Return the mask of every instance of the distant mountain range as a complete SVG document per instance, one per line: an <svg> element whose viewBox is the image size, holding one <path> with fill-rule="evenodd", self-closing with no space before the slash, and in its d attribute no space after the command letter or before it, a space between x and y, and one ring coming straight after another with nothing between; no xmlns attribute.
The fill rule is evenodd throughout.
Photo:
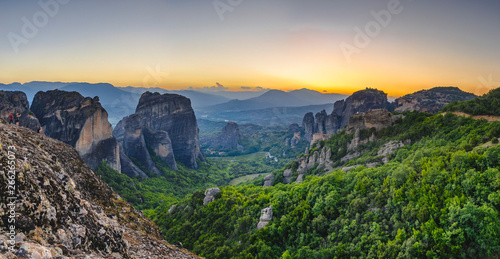
<svg viewBox="0 0 500 259"><path fill-rule="evenodd" d="M93 97L98 96L102 105L108 113L110 122L113 126L124 117L134 113L141 94L145 92L173 93L183 95L191 100L191 104L197 115L219 121L223 120L250 122L262 125L267 125L272 121L280 125L286 126L292 122L300 122L300 117L307 111L316 112L318 107L313 107L319 105L332 105L335 101L346 98L348 96L337 94L325 94L307 89L303 89L286 92L281 90L247 91L232 92L228 91L205 92L194 90L167 90L160 88L126 87L116 87L107 83L99 83L95 84L85 83L43 82L35 81L27 83L0 84L0 90L25 92L30 103L37 92L57 89L67 91L76 91L86 97ZM296 109L283 109L288 107L303 107Z"/></svg>
<svg viewBox="0 0 500 259"><path fill-rule="evenodd" d="M346 98L346 95L334 94L323 94L319 92L307 89L301 89L299 90L294 90L289 92L285 92L280 90L270 90L261 95L260 96L244 100L235 100L211 106L205 108L204 111L213 113L224 112L232 112L250 110L256 110L277 107L296 107L327 104L332 104L336 101Z"/></svg>

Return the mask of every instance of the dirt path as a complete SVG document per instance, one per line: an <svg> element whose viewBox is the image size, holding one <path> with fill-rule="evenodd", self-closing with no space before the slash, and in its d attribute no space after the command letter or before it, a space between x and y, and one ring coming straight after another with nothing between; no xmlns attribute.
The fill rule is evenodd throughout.
<svg viewBox="0 0 500 259"><path fill-rule="evenodd" d="M451 113L456 115L458 116L471 117L471 118L476 120L483 119L487 120L489 122L500 121L500 117L496 116L484 115L480 115L472 116L466 113L460 112L447 112L447 113ZM443 115L446 114L446 113L443 113Z"/></svg>

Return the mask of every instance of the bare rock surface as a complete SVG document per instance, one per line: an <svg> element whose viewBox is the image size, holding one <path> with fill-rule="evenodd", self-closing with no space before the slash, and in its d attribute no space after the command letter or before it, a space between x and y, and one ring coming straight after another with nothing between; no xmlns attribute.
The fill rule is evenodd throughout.
<svg viewBox="0 0 500 259"><path fill-rule="evenodd" d="M11 251L4 249L0 249L0 258L198 258L187 251L178 249L164 241L156 225L127 203L106 184L87 166L74 148L67 144L40 134L35 134L29 129L0 123L0 163L5 164L14 160L16 176L16 193L8 196L17 197L13 207L16 213L15 236L16 241ZM0 219L3 226L9 226L8 219L11 207L7 206L11 201L7 197L8 172L1 172L0 177ZM0 233L0 246L9 245L10 234L3 229ZM7 151L14 151L15 155L9 158Z"/></svg>
<svg viewBox="0 0 500 259"><path fill-rule="evenodd" d="M205 191L205 196L203 202L204 205L206 205L215 200L215 196L222 191L218 188L210 188Z"/></svg>
<svg viewBox="0 0 500 259"><path fill-rule="evenodd" d="M274 174L270 173L272 174L268 174L265 178L264 176L264 182L263 187L268 187L272 186L272 184L274 180Z"/></svg>
<svg viewBox="0 0 500 259"><path fill-rule="evenodd" d="M36 132L40 126L38 119L34 115L29 108L29 102L25 93L18 91L0 91L0 118L2 118L9 122L9 115L11 114L16 115L18 112L21 116L19 118L19 126L26 127Z"/></svg>
<svg viewBox="0 0 500 259"><path fill-rule="evenodd" d="M456 100L457 101L463 101L472 99L477 97L475 94L469 93L463 91L456 87L437 87L426 90L422 90L411 94L406 95L395 100L395 111L401 112L408 111L418 111L432 113L436 113L440 111L445 106Z"/></svg>
<svg viewBox="0 0 500 259"><path fill-rule="evenodd" d="M268 225L271 220L272 222L273 216L272 207L268 207L261 210L261 215L260 220L257 226L257 229L259 229L263 228Z"/></svg>
<svg viewBox="0 0 500 259"><path fill-rule="evenodd" d="M112 134L112 129L111 125L108 121L108 115L105 109L100 105L98 96L94 98L84 97L76 92L69 92L57 90L40 92L35 95L31 108L33 112L39 120L45 134L48 136L61 141L74 147L90 167L94 168L101 164L102 161L107 161L107 164L117 171L121 172L120 154L118 143Z"/></svg>

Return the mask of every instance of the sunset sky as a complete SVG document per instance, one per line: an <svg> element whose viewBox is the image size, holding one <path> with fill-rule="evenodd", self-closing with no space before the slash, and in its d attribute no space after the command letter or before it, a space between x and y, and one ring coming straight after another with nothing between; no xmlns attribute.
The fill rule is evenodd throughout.
<svg viewBox="0 0 500 259"><path fill-rule="evenodd" d="M329 92L348 93L367 87L375 87L395 96L437 86L456 86L479 95L500 85L500 1L432 0L401 0L399 5L393 0L362 1L358 0L343 1L337 0L314 1L294 0L176 0L85 0L50 0L35 1L1 0L0 5L0 83L41 81L84 82L105 82L120 86L156 86L168 89L196 88L213 85L217 82L233 90L241 90L242 86L289 90L303 88Z"/></svg>

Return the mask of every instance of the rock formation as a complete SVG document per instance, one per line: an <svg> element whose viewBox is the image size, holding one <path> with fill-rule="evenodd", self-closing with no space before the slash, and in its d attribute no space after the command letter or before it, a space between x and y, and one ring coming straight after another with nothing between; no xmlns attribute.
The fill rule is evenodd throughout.
<svg viewBox="0 0 500 259"><path fill-rule="evenodd" d="M122 145L124 153L128 156L137 160L138 161L151 172L158 174L160 173L152 159L147 148L145 139L139 116L134 114L121 120L117 125L113 133L116 138Z"/></svg>
<svg viewBox="0 0 500 259"><path fill-rule="evenodd" d="M206 147L213 148L211 149L230 150L238 149L242 150L244 148L238 144L239 140L243 138L243 136L239 129L238 125L234 122L229 122L222 130L222 131L219 135L212 137L205 138L201 140L201 144Z"/></svg>
<svg viewBox="0 0 500 259"><path fill-rule="evenodd" d="M387 109L391 107L387 100L387 94L379 90L367 88L367 89L355 92L345 100L337 101L334 105L334 111L329 115L324 110L316 114L314 117L312 113L305 114L303 121L303 127L305 131L305 139L311 141L314 133L334 134L345 127L348 123L350 117L357 113L366 112L373 109Z"/></svg>
<svg viewBox="0 0 500 259"><path fill-rule="evenodd" d="M205 191L205 196L203 201L203 205L206 205L215 200L215 196L221 192L222 191L218 188L210 188Z"/></svg>
<svg viewBox="0 0 500 259"><path fill-rule="evenodd" d="M375 109L366 112L358 113L350 117L349 121L346 127L346 133L349 134L354 132L357 130L369 129L374 128L375 130L379 130L386 127L391 126L397 119L402 116L396 116L391 113L387 110L383 109Z"/></svg>
<svg viewBox="0 0 500 259"><path fill-rule="evenodd" d="M107 161L107 164L121 173L120 153L118 143L112 134L112 129L111 125L108 121L108 114L99 102L99 98L85 98L77 92L69 92L54 90L55 91L39 92L35 95L31 109L42 125L44 133L48 136L57 139L74 147L90 167L94 168L101 164L102 161Z"/></svg>
<svg viewBox="0 0 500 259"><path fill-rule="evenodd" d="M264 177L264 182L263 187L268 187L272 186L272 184L274 180L274 174L271 173Z"/></svg>
<svg viewBox="0 0 500 259"><path fill-rule="evenodd" d="M0 216L3 226L9 226L8 217L14 209L16 214L15 231L12 236L16 241L11 250L5 248L10 246L11 235L8 231L0 233L0 244L4 249L0 249L0 258L198 258L188 252L177 248L165 242L155 224L121 198L86 165L73 147L59 141L40 134L33 134L32 130L0 123L0 144L1 142L0 163L5 164L14 160L16 175L16 194L10 195L17 198L12 207L7 206L12 200L5 195L0 195ZM8 172L0 174L0 184L2 191L7 192L8 180ZM7 157L7 150L14 151L14 157Z"/></svg>
<svg viewBox="0 0 500 259"><path fill-rule="evenodd" d="M22 115L19 119L19 125L33 130L37 132L37 131L40 126L38 119L34 115L29 108L29 103L26 95L24 92L16 91L0 91L0 118L2 118L9 122L9 115L12 114L15 116L18 113Z"/></svg>
<svg viewBox="0 0 500 259"><path fill-rule="evenodd" d="M395 100L395 111L401 112L406 111L418 111L432 113L437 113L445 106L456 100L457 101L463 101L473 99L477 97L473 94L465 92L456 87L437 87L427 90L423 90L410 94L404 96Z"/></svg>
<svg viewBox="0 0 500 259"><path fill-rule="evenodd" d="M125 154L133 154L139 156L136 150L130 150L134 147L139 147L143 150L151 150L174 170L177 170L176 160L182 163L192 169L198 169L197 158L201 161L206 161L202 153L201 154L196 118L189 99L183 96L175 94L164 94L145 92L140 99L135 114L127 117L120 121L113 133L123 146ZM138 161L150 170L156 171L156 167L152 161L149 152L145 152ZM129 145L124 142L132 140L133 145Z"/></svg>
<svg viewBox="0 0 500 259"><path fill-rule="evenodd" d="M311 138L312 140L312 136L315 132L315 129L314 124L315 126L314 116L312 112L308 112L310 113L306 113L303 119L302 123L305 133L304 138L309 141Z"/></svg>
<svg viewBox="0 0 500 259"><path fill-rule="evenodd" d="M271 220L272 222L273 216L272 207L268 207L261 210L261 215L260 220L257 226L257 229L259 229L263 228L268 225Z"/></svg>
<svg viewBox="0 0 500 259"><path fill-rule="evenodd" d="M339 104L334 105L334 109L333 114L343 117L338 128L343 129L347 125L349 120L351 116L357 113L366 112L373 109L389 109L389 104L387 100L387 94L382 91L375 89L366 88L368 89L355 92L344 101L346 102L339 101Z"/></svg>
<svg viewBox="0 0 500 259"><path fill-rule="evenodd" d="M292 173L293 173L292 169L287 169L283 172L283 176L286 184L287 184L291 182Z"/></svg>

